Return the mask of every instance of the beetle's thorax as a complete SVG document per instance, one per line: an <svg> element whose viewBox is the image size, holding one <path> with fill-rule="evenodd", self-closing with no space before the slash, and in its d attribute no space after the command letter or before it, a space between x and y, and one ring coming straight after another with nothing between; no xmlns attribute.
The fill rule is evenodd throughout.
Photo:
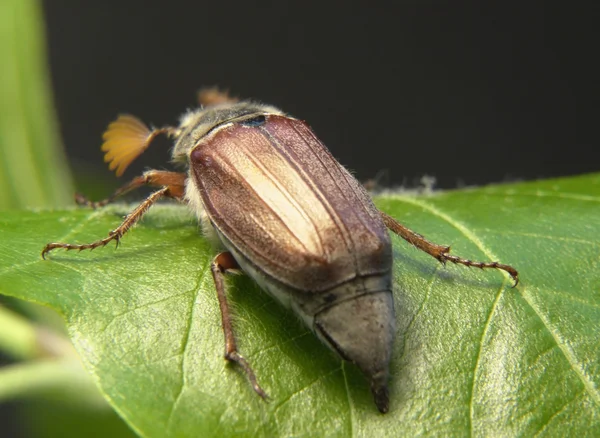
<svg viewBox="0 0 600 438"><path fill-rule="evenodd" d="M189 154L196 144L201 139L218 127L233 122L238 122L258 116L271 114L282 115L285 113L275 107L251 101L242 101L244 102L227 103L190 110L181 117L180 122L176 136L176 143L172 152L173 161L187 163Z"/></svg>

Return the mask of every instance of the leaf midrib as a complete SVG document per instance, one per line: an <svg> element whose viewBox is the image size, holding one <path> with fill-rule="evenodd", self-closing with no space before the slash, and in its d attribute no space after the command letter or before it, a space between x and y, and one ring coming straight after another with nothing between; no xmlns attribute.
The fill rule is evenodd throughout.
<svg viewBox="0 0 600 438"><path fill-rule="evenodd" d="M173 417L185 388L186 384L186 362L187 350L193 325L194 325L196 304L208 271L211 265L212 259L209 258L198 277L198 280L194 288L186 293L191 293L193 298L191 301L190 315L188 319L183 341L180 366L181 380L179 391L173 402L168 416L167 425L167 431L171 430L171 426Z"/></svg>

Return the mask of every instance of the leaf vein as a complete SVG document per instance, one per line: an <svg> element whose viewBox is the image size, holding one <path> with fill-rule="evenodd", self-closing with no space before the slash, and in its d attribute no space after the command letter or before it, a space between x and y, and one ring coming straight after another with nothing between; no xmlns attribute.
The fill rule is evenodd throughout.
<svg viewBox="0 0 600 438"><path fill-rule="evenodd" d="M249 352L250 357L258 355L263 353L269 350L282 346L295 341L304 337L311 334L312 333L309 329L301 334L288 339L280 343L273 344L259 349L254 351L255 352Z"/></svg>
<svg viewBox="0 0 600 438"><path fill-rule="evenodd" d="M293 391L275 407L273 413L276 413L280 408L291 400L291 399L300 394L327 377L332 374L336 372L341 370L340 368L336 368L326 373L321 375L312 381L297 390Z"/></svg>
<svg viewBox="0 0 600 438"><path fill-rule="evenodd" d="M344 380L347 397L349 408L350 417L350 421L349 425L350 427L350 432L348 436L352 437L356 437L354 425L356 421L353 403L350 391L348 379L346 372L345 365L345 361L342 361L341 368Z"/></svg>
<svg viewBox="0 0 600 438"><path fill-rule="evenodd" d="M87 216L80 222L72 228L64 235L57 240L62 241L69 239L70 236L74 235L87 226L88 223L100 216L106 213L106 209L99 209L95 210Z"/></svg>
<svg viewBox="0 0 600 438"><path fill-rule="evenodd" d="M577 357L568 344L559 337L559 333L552 326L549 320L539 311L538 306L534 305L535 299L523 285L521 294L525 300L533 310L548 330L559 348L571 366L571 368L579 378L585 389L596 405L600 406L600 393L593 382L585 373L582 366L577 361Z"/></svg>
<svg viewBox="0 0 600 438"><path fill-rule="evenodd" d="M403 338L403 342L401 348L402 354L401 358L403 358L406 352L405 346L406 346L408 336L415 321L418 317L423 311L427 302L429 301L431 290L432 292L433 285L437 277L437 273L439 269L439 265L436 265L428 282L428 286L425 292L425 296L419 307L409 322L405 330Z"/></svg>
<svg viewBox="0 0 600 438"><path fill-rule="evenodd" d="M203 281L212 261L209 259L205 266L202 270L194 289L187 292L192 294L193 299L191 300L190 309L190 315L188 319L182 345L181 358L179 370L181 375L180 384L174 401L170 410L167 422L167 430L171 430L173 416L181 399L186 383L186 359L190 336L192 330L192 326L195 315L196 303L198 299Z"/></svg>
<svg viewBox="0 0 600 438"><path fill-rule="evenodd" d="M506 234L518 236L530 237L537 238L541 238L555 241L566 242L596 246L600 246L600 241L593 241L568 237L553 236L535 233L518 232L507 230L496 230L488 228L482 228L479 230L489 233L506 235Z"/></svg>
<svg viewBox="0 0 600 438"><path fill-rule="evenodd" d="M556 290L544 289L543 292L557 296L562 297L570 301L576 302L586 306L600 309L600 303L592 302L587 301L568 293ZM538 292L542 292L541 290L537 290Z"/></svg>
<svg viewBox="0 0 600 438"><path fill-rule="evenodd" d="M69 236L78 232L94 219L101 215L102 213L99 209L90 214L74 227L67 232L64 236L59 238L57 241L63 241L69 238ZM23 267L29 266L43 261L40 256L42 247L41 245L38 255L39 259L34 261L13 265L7 267L0 272L0 276L13 272Z"/></svg>
<svg viewBox="0 0 600 438"><path fill-rule="evenodd" d="M565 411L568 406L575 402L582 397L583 393L579 393L572 399L568 401L559 409L548 418L545 423L533 436L534 437L540 436L548 427L554 418L555 418Z"/></svg>
<svg viewBox="0 0 600 438"><path fill-rule="evenodd" d="M509 191L507 192L492 192L490 191L485 193L491 195L496 195L511 196L515 197L519 196L524 197L548 197L581 201L596 202L600 202L600 198L598 197L587 195L575 193L556 193L543 191L529 192L531 193L523 192L518 193Z"/></svg>
<svg viewBox="0 0 600 438"><path fill-rule="evenodd" d="M190 291L187 291L176 294L167 296L158 300L142 304L141 305L125 311L121 313L113 315L110 320L101 331L105 332L111 324L112 324L118 319L125 316L136 312L153 306L182 296L190 293Z"/></svg>
<svg viewBox="0 0 600 438"><path fill-rule="evenodd" d="M496 313L496 310L505 289L506 279L505 279L498 291L489 313L480 338L473 374L470 399L469 404L469 420L470 436L476 436L473 429L474 413L474 403L475 387L477 379L477 375L482 355L483 347L485 341L490 327Z"/></svg>
<svg viewBox="0 0 600 438"><path fill-rule="evenodd" d="M27 267L34 264L42 262L44 260L34 260L36 261L27 262L9 266L4 269L0 271L0 276L17 271L21 268Z"/></svg>

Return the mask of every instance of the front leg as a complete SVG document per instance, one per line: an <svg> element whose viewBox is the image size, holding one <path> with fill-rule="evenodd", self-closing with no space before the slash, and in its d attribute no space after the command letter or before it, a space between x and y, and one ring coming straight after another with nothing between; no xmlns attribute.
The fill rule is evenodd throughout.
<svg viewBox="0 0 600 438"><path fill-rule="evenodd" d="M95 203L85 200L85 204L94 207L103 206L118 196L136 188L146 185L163 187L149 196L129 214L125 218L119 227L111 231L107 237L88 244L48 243L43 249L41 254L44 259L47 253L56 248L63 248L67 250L92 250L100 246L106 246L109 242L114 241L118 244L120 239L126 234L128 230L140 220L149 209L153 205L160 199L164 197L169 197L182 200L184 195L186 175L181 173L152 170L144 173L141 177L137 177L129 183L119 189L110 197L105 200Z"/></svg>
<svg viewBox="0 0 600 438"><path fill-rule="evenodd" d="M48 243L43 249L41 255L44 260L47 253L54 249L61 248L67 250L83 250L87 249L92 250L100 246L105 246L110 242L114 240L118 246L119 241L130 228L138 222L153 204L168 193L169 187L165 187L153 193L147 198L130 213L125 218L121 224L115 229L109 232L109 236L103 239L98 240L91 243L85 244L53 243Z"/></svg>
<svg viewBox="0 0 600 438"><path fill-rule="evenodd" d="M168 196L178 199L183 199L185 188L185 183L187 175L184 173L165 171L152 170L144 172L141 176L136 177L126 184L117 189L116 191L104 200L92 202L82 195L76 192L75 199L77 204L94 208L102 207L112 202L117 198L143 186L158 187L169 186L169 192Z"/></svg>
<svg viewBox="0 0 600 438"><path fill-rule="evenodd" d="M231 317L225 291L224 274L229 270L235 270L240 269L240 267L230 252L222 252L216 256L211 265L211 270L217 293L222 319L222 324L225 340L225 358L230 361L238 364L246 374L255 392L262 398L266 400L268 397L264 391L259 385L252 369L247 361L238 352L235 338L231 321Z"/></svg>
<svg viewBox="0 0 600 438"><path fill-rule="evenodd" d="M425 252L435 258L443 264L449 261L456 264L460 264L470 267L476 267L482 269L487 268L491 268L503 270L509 274L514 282L513 288L519 283L518 271L511 266L497 262L477 262L449 254L451 247L436 244L427 240L426 238L404 226L398 222L393 218L385 213L380 211L383 221L387 228L417 248Z"/></svg>

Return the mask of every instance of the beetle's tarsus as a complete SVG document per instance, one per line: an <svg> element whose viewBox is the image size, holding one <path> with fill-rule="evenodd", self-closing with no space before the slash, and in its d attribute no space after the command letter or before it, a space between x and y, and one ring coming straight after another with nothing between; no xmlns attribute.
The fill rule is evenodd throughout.
<svg viewBox="0 0 600 438"><path fill-rule="evenodd" d="M85 196L84 195L76 192L74 196L76 204L80 206L91 207L89 208L96 209L101 206L104 205L100 202L94 202L90 200Z"/></svg>
<svg viewBox="0 0 600 438"><path fill-rule="evenodd" d="M498 262L478 262L452 255L448 254L448 252L443 252L439 255L438 259L441 263L445 265L447 261L449 261L455 264L460 264L469 267L473 267L480 268L481 270L489 268L494 269L502 270L509 274L513 281L514 281L513 288L517 286L519 282L518 271L510 265L503 264Z"/></svg>
<svg viewBox="0 0 600 438"><path fill-rule="evenodd" d="M240 355L237 351L225 353L225 357L229 362L234 362L240 366L245 373L247 377L250 382L253 389L263 400L268 401L269 399L268 395L265 392L260 386L257 381L256 375L249 364L244 357Z"/></svg>

